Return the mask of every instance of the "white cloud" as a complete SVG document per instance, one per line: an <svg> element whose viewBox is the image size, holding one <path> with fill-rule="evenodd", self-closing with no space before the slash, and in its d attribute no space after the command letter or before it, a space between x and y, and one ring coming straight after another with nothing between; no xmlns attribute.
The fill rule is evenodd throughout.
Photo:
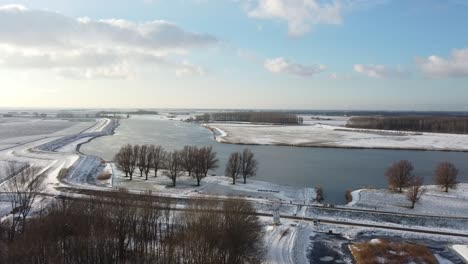
<svg viewBox="0 0 468 264"><path fill-rule="evenodd" d="M311 31L314 25L321 24L342 24L344 13L368 7L385 2L385 0L250 0L247 8L248 16L253 18L279 20L288 23L288 31L291 36L301 36Z"/></svg>
<svg viewBox="0 0 468 264"><path fill-rule="evenodd" d="M205 70L201 67L193 64L187 61L185 61L181 63L180 67L176 70L176 74L178 77L189 76L199 75L203 75L205 74Z"/></svg>
<svg viewBox="0 0 468 264"><path fill-rule="evenodd" d="M464 49L457 49L452 52L451 57L447 59L434 55L428 57L423 59L418 59L417 62L420 68L424 75L428 77L436 78L453 77L468 77L468 48Z"/></svg>
<svg viewBox="0 0 468 264"><path fill-rule="evenodd" d="M280 57L281 58L269 59L264 62L264 67L269 71L276 74L283 73L299 76L306 77L311 77L326 70L326 66L322 65L305 65L297 63L292 62L284 58Z"/></svg>
<svg viewBox="0 0 468 264"><path fill-rule="evenodd" d="M313 24L338 24L342 22L342 11L341 5L337 2L323 3L317 0L258 0L258 5L248 12L249 17L264 19L278 19L287 22L289 34L293 36L300 36L310 31Z"/></svg>
<svg viewBox="0 0 468 264"><path fill-rule="evenodd" d="M358 73L366 75L367 77L374 78L385 79L400 78L404 78L409 77L410 73L410 72L406 70L399 67L395 68L390 67L385 65L375 65L371 64L369 65L357 64L355 65L354 66L354 71Z"/></svg>
<svg viewBox="0 0 468 264"><path fill-rule="evenodd" d="M152 21L140 23L120 19L102 20L95 20L88 18L71 18L55 12L39 10L31 10L21 6L10 6L0 6L0 66L12 68L31 68L36 69L51 68L64 73L63 76L74 77L84 76L88 78L122 78L129 74L128 68L135 66L166 66L173 67L175 71L186 69L188 65L172 62L170 56L187 54L191 49L207 47L216 44L218 40L210 35L196 33L187 31L176 25L166 21Z"/></svg>

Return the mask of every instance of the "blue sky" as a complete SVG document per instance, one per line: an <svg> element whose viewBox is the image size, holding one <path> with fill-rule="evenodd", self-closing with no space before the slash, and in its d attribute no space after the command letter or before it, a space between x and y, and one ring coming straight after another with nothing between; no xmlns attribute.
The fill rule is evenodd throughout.
<svg viewBox="0 0 468 264"><path fill-rule="evenodd" d="M155 107L326 109L449 110L468 110L468 35L465 30L468 23L468 0L411 0L407 1L377 0L138 0L75 1L65 0L11 2L0 0L0 82L5 93L0 99L1 106L22 107Z"/></svg>

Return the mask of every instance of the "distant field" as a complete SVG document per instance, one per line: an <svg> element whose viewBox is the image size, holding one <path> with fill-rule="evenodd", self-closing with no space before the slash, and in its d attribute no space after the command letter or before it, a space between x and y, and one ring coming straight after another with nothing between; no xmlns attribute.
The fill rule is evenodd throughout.
<svg viewBox="0 0 468 264"><path fill-rule="evenodd" d="M10 120L7 118L0 118L0 140L4 139L37 135L42 135L54 133L71 127L79 123L79 122L66 121L60 120L52 120L14 119Z"/></svg>

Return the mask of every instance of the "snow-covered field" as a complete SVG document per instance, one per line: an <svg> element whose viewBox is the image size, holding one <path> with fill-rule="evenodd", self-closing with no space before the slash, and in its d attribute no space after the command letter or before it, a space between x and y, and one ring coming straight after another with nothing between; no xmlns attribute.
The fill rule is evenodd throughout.
<svg viewBox="0 0 468 264"><path fill-rule="evenodd" d="M205 126L217 132L215 134L217 141L224 143L239 144L284 145L320 147L364 148L397 149L432 150L459 151L468 151L468 135L405 132L395 131L367 130L347 128L335 125L322 124L318 122L300 126L263 125L249 124L225 123L214 123L206 124Z"/></svg>
<svg viewBox="0 0 468 264"><path fill-rule="evenodd" d="M37 135L44 135L49 134L63 130L75 126L80 122L76 122L64 120L50 120L18 118L13 119L9 118L0 118L0 139L4 139L18 137Z"/></svg>
<svg viewBox="0 0 468 264"><path fill-rule="evenodd" d="M404 193L398 193L387 190L378 190L368 189L358 190L353 192L353 201L347 206L368 209L376 209L382 211L397 212L401 213L445 216L468 217L468 184L464 183L465 184L459 184L458 188L454 190L449 190L448 194L436 186L426 186L427 192L421 197L420 201L416 204L414 209L408 208L409 204Z"/></svg>
<svg viewBox="0 0 468 264"><path fill-rule="evenodd" d="M305 202L309 204L314 201L316 195L314 189L281 185L248 179L246 184L242 184L242 179L238 179L236 185L232 185L232 179L224 176L209 176L203 179L200 186L196 186L196 179L187 176L183 176L177 179L177 183L176 187L172 187L172 183L170 179L158 173L158 177L154 177L153 173L149 175L148 182L144 177L140 177L138 172L133 176L133 180L130 180L113 165L113 186L117 188L121 187L133 190L150 190L160 194L175 195L182 197L187 196L206 196L229 197L239 197L280 201L286 202L301 203Z"/></svg>
<svg viewBox="0 0 468 264"><path fill-rule="evenodd" d="M466 262L468 262L468 245L454 245L452 248L462 257L463 257Z"/></svg>

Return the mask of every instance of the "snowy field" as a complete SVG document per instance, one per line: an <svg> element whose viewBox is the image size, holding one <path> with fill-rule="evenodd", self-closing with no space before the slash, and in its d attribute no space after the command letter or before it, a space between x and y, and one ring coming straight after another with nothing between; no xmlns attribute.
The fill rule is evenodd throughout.
<svg viewBox="0 0 468 264"><path fill-rule="evenodd" d="M463 257L466 262L468 263L468 245L454 245L452 248L462 257Z"/></svg>
<svg viewBox="0 0 468 264"><path fill-rule="evenodd" d="M131 181L113 165L113 186L117 188L121 187L133 190L150 190L156 192L170 195L185 196L198 196L237 197L261 199L292 202L309 203L313 202L316 195L314 189L281 185L248 179L247 184L243 184L242 179L238 179L236 185L232 185L232 179L227 177L219 176L209 176L203 179L200 186L196 186L196 179L187 176L183 176L177 179L177 186L172 188L172 181L167 177L161 175L158 171L158 177L155 178L153 173L150 174L147 182L144 177L139 177L139 172L134 175Z"/></svg>
<svg viewBox="0 0 468 264"><path fill-rule="evenodd" d="M9 118L0 118L0 140L11 138L30 136L37 135L44 135L54 133L74 126L80 123L80 122L69 121L65 120L56 120L28 119L16 119L9 120Z"/></svg>
<svg viewBox="0 0 468 264"><path fill-rule="evenodd" d="M62 120L52 120L30 119L19 119L5 120L6 118L0 118L0 151L24 144L32 143L41 139L76 134L80 133L96 124L96 121L82 122L78 122Z"/></svg>
<svg viewBox="0 0 468 264"><path fill-rule="evenodd" d="M215 132L216 141L223 143L240 144L265 145L284 145L318 147L366 148L391 149L437 150L454 151L468 151L468 135L425 133L373 130L352 129L333 125L320 124L318 123L299 126L261 125L248 124L226 123L212 123L204 125Z"/></svg>
<svg viewBox="0 0 468 264"><path fill-rule="evenodd" d="M449 190L448 194L436 186L427 186L427 192L421 197L420 201L416 204L414 209L408 208L409 204L404 194L397 193L387 190L374 190L368 189L358 190L353 192L353 200L348 206L367 209L373 209L377 208L377 210L403 213L414 214L419 214L445 216L468 217L468 184L460 184L456 190Z"/></svg>

